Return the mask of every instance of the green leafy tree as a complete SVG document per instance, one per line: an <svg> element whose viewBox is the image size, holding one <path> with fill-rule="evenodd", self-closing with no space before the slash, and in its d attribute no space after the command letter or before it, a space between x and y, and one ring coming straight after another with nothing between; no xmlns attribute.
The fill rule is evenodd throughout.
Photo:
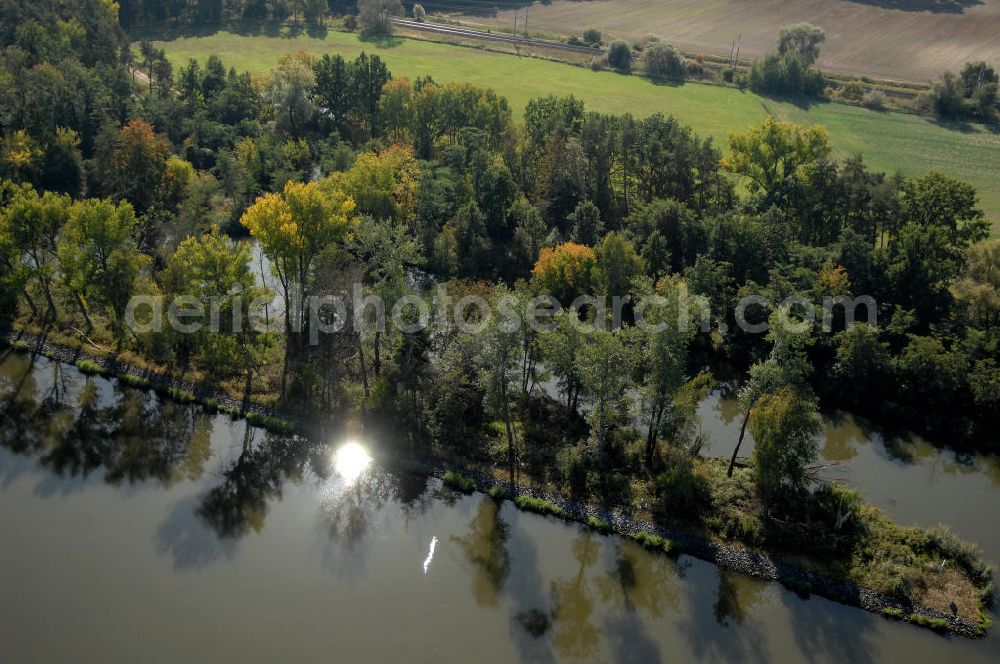
<svg viewBox="0 0 1000 664"><path fill-rule="evenodd" d="M201 365L218 377L246 371L249 384L251 372L259 366L263 349L261 333L256 329L265 300L270 300L270 292L258 285L251 264L251 248L247 242L234 243L215 226L206 234L186 238L168 260L162 279L165 292L172 296L187 296L195 298L212 317L218 318L218 327L213 329L213 325L204 326L192 337L194 348Z"/></svg>
<svg viewBox="0 0 1000 664"><path fill-rule="evenodd" d="M519 255L517 257L521 266L529 269L536 261L542 248L548 239L549 231L539 211L523 196L513 202L508 212L509 223L514 227L514 242Z"/></svg>
<svg viewBox="0 0 1000 664"><path fill-rule="evenodd" d="M132 206L125 202L117 204L108 199L88 199L73 204L70 215L59 240L58 253L63 282L75 295L88 326L92 327L90 312L96 307L107 314L116 341L120 348L126 335L125 312L130 299L135 292L137 277L150 263L149 257L141 253L136 240L137 220Z"/></svg>
<svg viewBox="0 0 1000 664"><path fill-rule="evenodd" d="M547 368L556 379L560 390L564 396L566 411L571 413L577 410L582 389L582 376L578 357L584 342L584 334L579 325L579 321L575 312L564 309L555 314L552 328L542 334L540 341L542 355Z"/></svg>
<svg viewBox="0 0 1000 664"><path fill-rule="evenodd" d="M569 215L568 220L572 226L571 240L577 243L590 246L595 246L604 234L604 226L600 210L588 200L580 202L574 211Z"/></svg>
<svg viewBox="0 0 1000 664"><path fill-rule="evenodd" d="M857 403L862 403L871 399L877 399L888 376L889 356L887 345L879 340L877 330L865 323L856 322L836 336L836 358L831 369L832 376L839 386L839 393L848 399Z"/></svg>
<svg viewBox="0 0 1000 664"><path fill-rule="evenodd" d="M27 300L31 302L25 290L30 274L23 260L23 254L15 238L9 216L3 211L0 215L0 322L7 322L15 314L19 296L24 293ZM5 208L11 197L20 195L20 187L4 180L0 185L0 206Z"/></svg>
<svg viewBox="0 0 1000 664"><path fill-rule="evenodd" d="M622 40L613 40L609 46L607 54L607 60L609 65L620 72L627 73L631 71L632 67L633 57L631 48L628 43Z"/></svg>
<svg viewBox="0 0 1000 664"><path fill-rule="evenodd" d="M626 332L622 329L612 330L598 329L583 335L583 343L577 356L582 387L591 405L587 418L591 431L591 437L596 449L602 468L606 468L613 429L619 424L623 413L627 413L629 400L627 390L631 382L629 369L632 365L632 359L626 341Z"/></svg>
<svg viewBox="0 0 1000 664"><path fill-rule="evenodd" d="M70 201L68 196L46 192L40 195L28 185L10 188L9 200L2 213L9 240L21 256L26 256L29 262L28 275L40 288L47 304L49 316L55 316L57 311L51 286L56 267L54 260L56 256L57 238L69 218L70 210ZM26 290L25 297L34 312L36 308Z"/></svg>
<svg viewBox="0 0 1000 664"><path fill-rule="evenodd" d="M634 245L621 233L613 232L607 234L595 251L596 261L594 271L593 282L596 292L609 298L629 296L633 294L633 281L645 272L645 267L642 259L635 250Z"/></svg>
<svg viewBox="0 0 1000 664"><path fill-rule="evenodd" d="M952 286L952 292L955 297L965 308L965 319L979 329L996 331L1000 330L1000 239L991 239L971 246L966 252L964 265L960 274Z"/></svg>
<svg viewBox="0 0 1000 664"><path fill-rule="evenodd" d="M747 178L750 192L764 196L766 201L780 204L785 198L785 191L796 183L806 181L817 164L828 157L832 151L829 134L823 126L806 127L787 122L778 121L768 118L758 127L753 127L744 133L730 133L731 154L721 162L727 170Z"/></svg>
<svg viewBox="0 0 1000 664"><path fill-rule="evenodd" d="M755 406L750 426L755 443L753 458L754 479L766 501L798 495L806 489L808 481L807 468L818 457L818 439L822 429L822 423L816 411L815 404L799 395L794 389L786 386L774 393L762 396Z"/></svg>
<svg viewBox="0 0 1000 664"><path fill-rule="evenodd" d="M293 138L301 138L312 125L316 112L312 94L316 84L316 76L313 70L310 58L296 54L289 54L280 57L277 65L270 73L264 83L266 96L274 110L277 129Z"/></svg>
<svg viewBox="0 0 1000 664"><path fill-rule="evenodd" d="M392 32L392 26L391 17L400 16L404 14L403 8L400 0L358 0L358 17L363 33L380 36L390 36Z"/></svg>
<svg viewBox="0 0 1000 664"><path fill-rule="evenodd" d="M240 221L260 243L282 287L286 330L289 334L307 332L307 313L303 304L312 284L314 262L318 254L326 248L345 239L353 223L354 201L341 188L333 187L321 188L319 184L287 182L282 193L273 193L262 196L245 212Z"/></svg>
<svg viewBox="0 0 1000 664"><path fill-rule="evenodd" d="M678 392L685 382L688 348L696 332L696 318L690 314L704 303L689 295L681 280L676 278L662 282L655 298L651 297L642 312L641 336L637 344L638 362L640 376L638 413L647 428L645 455L647 468L651 468L659 437L671 422L671 414ZM650 284L645 290L653 291Z"/></svg>
<svg viewBox="0 0 1000 664"><path fill-rule="evenodd" d="M43 160L43 172L41 182L42 188L46 190L76 196L81 193L84 180L84 172L83 159L80 149L80 136L75 130L57 126L52 138L46 148Z"/></svg>
<svg viewBox="0 0 1000 664"><path fill-rule="evenodd" d="M643 71L650 77L656 79L673 79L677 80L685 78L685 60L673 46L659 42L654 42L645 49L642 60Z"/></svg>
<svg viewBox="0 0 1000 664"><path fill-rule="evenodd" d="M768 339L773 343L769 357L764 361L755 363L750 370L748 379L739 392L738 403L744 415L738 439L727 470L727 476L732 476L743 440L757 403L766 396L775 394L786 387L792 389L808 400L812 398L806 379L812 369L803 352L812 342L811 326L804 321L796 321L788 308L780 308L771 313L769 321Z"/></svg>
<svg viewBox="0 0 1000 664"><path fill-rule="evenodd" d="M486 401L486 410L503 418L507 442L510 482L516 482L516 452L511 410L511 404L522 382L521 365L525 331L521 320L516 311L516 303L512 293L505 285L499 284L493 288L492 300L496 310L479 334L483 371L481 378Z"/></svg>
<svg viewBox="0 0 1000 664"><path fill-rule="evenodd" d="M820 44L825 41L826 35L824 30L818 26L807 23L799 23L782 27L779 32L778 43L778 53L784 55L792 52L802 57L806 64L810 66L815 63L819 56Z"/></svg>
<svg viewBox="0 0 1000 664"><path fill-rule="evenodd" d="M369 217L362 217L353 233L349 243L349 248L363 267L367 292L378 297L390 307L410 291L407 282L407 269L423 264L423 257L419 243L409 232L405 224L385 220L379 221ZM381 375L384 340L383 326L377 324L374 329L373 348L374 371L376 376ZM360 360L364 362L363 352Z"/></svg>

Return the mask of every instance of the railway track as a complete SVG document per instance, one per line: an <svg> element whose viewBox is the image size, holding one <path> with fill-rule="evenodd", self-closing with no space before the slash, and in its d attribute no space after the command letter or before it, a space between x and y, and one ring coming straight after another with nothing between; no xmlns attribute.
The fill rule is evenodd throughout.
<svg viewBox="0 0 1000 664"><path fill-rule="evenodd" d="M401 28L454 37L499 42L523 46L532 46L594 56L604 55L604 49L581 45L573 45L557 41L534 38L506 33L491 32L477 29L443 24L413 21L408 19L392 18L392 23ZM919 91L900 90L883 85L868 83L865 88L883 91L886 96L904 99L913 99L919 95ZM844 80L837 78L825 78L827 84L835 88L842 87ZM705 66L717 71L725 66L725 62L713 62ZM741 68L748 66L741 62ZM692 54L685 53L688 58Z"/></svg>
<svg viewBox="0 0 1000 664"><path fill-rule="evenodd" d="M462 37L480 40L496 41L518 45L540 47L596 56L603 54L603 49L579 45L572 45L560 42L504 33L497 33L474 29L447 25L392 18L392 23L401 28L456 37Z"/></svg>

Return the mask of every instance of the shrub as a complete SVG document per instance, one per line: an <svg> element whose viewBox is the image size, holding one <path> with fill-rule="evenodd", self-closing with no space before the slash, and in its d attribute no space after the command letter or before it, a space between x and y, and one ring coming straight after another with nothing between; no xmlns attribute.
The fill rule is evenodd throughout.
<svg viewBox="0 0 1000 664"><path fill-rule="evenodd" d="M15 340L11 345L12 348L17 351L22 352L29 350L29 345L27 341L21 340Z"/></svg>
<svg viewBox="0 0 1000 664"><path fill-rule="evenodd" d="M587 44L593 46L598 46L602 40L602 34L600 30L595 28L588 28L583 31L582 37L582 41Z"/></svg>
<svg viewBox="0 0 1000 664"><path fill-rule="evenodd" d="M135 375L135 374L126 373L119 377L120 381L132 387L143 389L150 387L150 380L144 376Z"/></svg>
<svg viewBox="0 0 1000 664"><path fill-rule="evenodd" d="M488 495L497 502L501 502L507 498L507 491L503 488L499 486L495 486L489 489Z"/></svg>
<svg viewBox="0 0 1000 664"><path fill-rule="evenodd" d="M901 609L894 607L883 607L881 612L884 616L895 619L904 619L904 613Z"/></svg>
<svg viewBox="0 0 1000 664"><path fill-rule="evenodd" d="M647 47L643 56L643 70L650 77L656 79L683 79L685 75L685 60L673 46L655 41Z"/></svg>
<svg viewBox="0 0 1000 664"><path fill-rule="evenodd" d="M771 53L753 63L750 74L750 87L755 91L769 94L786 95L817 95L823 90L823 79L819 72L811 68L804 58L795 52L788 52L784 54Z"/></svg>
<svg viewBox="0 0 1000 664"><path fill-rule="evenodd" d="M593 516L589 516L587 522L587 524L590 529L603 534L612 534L614 531L614 527L607 522L599 518Z"/></svg>
<svg viewBox="0 0 1000 664"><path fill-rule="evenodd" d="M289 434L294 432L295 427L293 423L285 419L265 414L255 411L251 411L246 414L246 419L250 424L264 428L272 432L277 433Z"/></svg>
<svg viewBox="0 0 1000 664"><path fill-rule="evenodd" d="M685 66L685 73L688 78L703 78L706 74L704 65L697 60L687 60Z"/></svg>
<svg viewBox="0 0 1000 664"><path fill-rule="evenodd" d="M180 403L192 403L197 400L194 394L182 388L168 387L164 392L172 399Z"/></svg>
<svg viewBox="0 0 1000 664"><path fill-rule="evenodd" d="M861 102L864 107L873 110L881 111L885 109L886 105L886 97L885 93L879 90L870 90L864 94Z"/></svg>
<svg viewBox="0 0 1000 664"><path fill-rule="evenodd" d="M426 18L426 12L421 4L415 3L412 8L412 14L414 19L418 22L424 22Z"/></svg>
<svg viewBox="0 0 1000 664"><path fill-rule="evenodd" d="M568 489L571 494L578 496L586 495L588 491L588 469L593 464L592 451L585 445L580 444L569 446L565 446L557 451L555 474L561 486Z"/></svg>
<svg viewBox="0 0 1000 664"><path fill-rule="evenodd" d="M930 618L921 614L915 614L910 615L909 620L912 624L928 628L940 633L944 633L949 631L949 624L947 620L940 618Z"/></svg>
<svg viewBox="0 0 1000 664"><path fill-rule="evenodd" d="M476 483L473 479L464 476L459 473L452 471L448 471L442 478L445 485L453 489L469 495L476 490Z"/></svg>
<svg viewBox="0 0 1000 664"><path fill-rule="evenodd" d="M983 62L966 64L959 76L951 72L945 72L924 97L923 102L932 112L942 118L963 119L972 119L990 121L994 119L998 98L998 86L1000 78L994 70Z"/></svg>
<svg viewBox="0 0 1000 664"><path fill-rule="evenodd" d="M83 373L89 375L106 375L108 372L106 368L91 360L83 359L85 360L79 360L76 364L77 368Z"/></svg>
<svg viewBox="0 0 1000 664"><path fill-rule="evenodd" d="M844 84L840 90L840 94L843 98L855 101L861 101L865 93L864 86L859 81L851 80Z"/></svg>
<svg viewBox="0 0 1000 664"><path fill-rule="evenodd" d="M791 578L784 578L780 580L784 586L804 599L809 597L812 591L812 586L810 581Z"/></svg>
<svg viewBox="0 0 1000 664"><path fill-rule="evenodd" d="M965 116L965 105L962 85L960 80L951 72L946 72L939 81L935 82L931 89L926 95L925 100L933 112L940 117L949 118L960 118Z"/></svg>
<svg viewBox="0 0 1000 664"><path fill-rule="evenodd" d="M669 554L675 552L676 548L673 542L669 539L642 531L632 534L632 539L646 549L656 551L661 551Z"/></svg>
<svg viewBox="0 0 1000 664"><path fill-rule="evenodd" d="M483 429L486 434L494 438L503 438L506 434L506 429L503 421L495 420L483 424Z"/></svg>
<svg viewBox="0 0 1000 664"><path fill-rule="evenodd" d="M666 470L656 478L656 490L659 508L662 513L675 518L693 521L697 521L711 501L711 488L707 479L701 475L694 472L693 462L689 455L681 451L671 449L666 458Z"/></svg>
<svg viewBox="0 0 1000 664"><path fill-rule="evenodd" d="M358 26L358 20L356 15L352 14L348 14L345 18L343 24L345 29L352 32L357 30Z"/></svg>
<svg viewBox="0 0 1000 664"><path fill-rule="evenodd" d="M610 45L607 55L608 65L622 73L627 73L631 71L633 58L632 51L628 44L622 40L615 40Z"/></svg>
<svg viewBox="0 0 1000 664"><path fill-rule="evenodd" d="M543 515L549 515L564 519L568 519L568 514L560 506L543 499L525 495L521 495L514 499L515 504L519 509L537 513Z"/></svg>

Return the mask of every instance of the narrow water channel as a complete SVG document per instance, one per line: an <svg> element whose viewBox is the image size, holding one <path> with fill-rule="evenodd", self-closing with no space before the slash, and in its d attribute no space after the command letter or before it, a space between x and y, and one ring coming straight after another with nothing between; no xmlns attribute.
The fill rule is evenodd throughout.
<svg viewBox="0 0 1000 664"><path fill-rule="evenodd" d="M853 662L998 661L1000 638L976 641L947 638L815 597L805 600L779 586L740 577L683 555L674 561L626 542L496 504L480 495L458 496L430 481L386 471L384 454L370 441L279 439L223 416L210 416L54 363L17 353L0 360L0 661L327 660L349 662L378 661L849 661ZM903 462L886 452L887 444L859 431L827 442L828 454L853 454L841 472L898 519L951 522L959 532L981 542L995 561L998 525L985 520L976 539L972 512L995 515L1000 502L996 467L981 459L970 466L918 447ZM720 433L709 452L724 454L725 402L706 403L706 428ZM884 468L896 469L883 482L876 480Z"/></svg>

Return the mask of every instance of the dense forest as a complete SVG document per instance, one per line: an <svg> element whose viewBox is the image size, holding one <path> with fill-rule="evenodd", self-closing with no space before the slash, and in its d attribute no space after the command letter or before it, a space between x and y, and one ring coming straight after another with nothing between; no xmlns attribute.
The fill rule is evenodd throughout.
<svg viewBox="0 0 1000 664"><path fill-rule="evenodd" d="M737 381L743 426L757 441L750 463L734 458L720 469L753 482L740 499L763 501L767 514L844 523L843 509L862 509L856 495L833 485L812 491L819 407L839 405L925 431L948 444L994 448L1000 392L1000 241L991 239L973 187L937 173L911 178L870 170L861 156L835 157L826 129L773 121L731 135L729 151L697 136L666 113L641 118L593 113L574 97L534 99L517 122L505 98L473 85L395 78L378 56L287 54L264 76L250 76L213 57L176 68L150 42L129 42L119 25L118 6L105 0L3 2L0 65L0 265L0 319L6 327L45 332L171 371L192 371L202 379L298 413L361 412L401 435L414 448L473 462L489 461L578 495L628 502L646 491L663 512L687 520L733 487L720 478L709 486L699 467L696 405L715 384ZM340 312L295 306L313 297L380 297L385 303L431 298L427 282L448 285L450 297L476 296L526 318L538 295L550 294L566 305L581 295L595 298L555 316L546 330L504 325L471 309L412 331L377 325L378 311L354 309L352 324L324 333ZM189 333L144 330L127 324L135 297L180 297L220 309L224 325ZM706 527L744 541L798 541L780 522L748 523L747 508L731 495L730 505ZM174 15L216 17L229 3L162 3L122 2L121 24L166 20ZM878 324L851 323L846 307L834 308L825 322L807 314L826 297L876 301ZM865 567L864 581L897 593L910 581L901 568ZM844 532L797 545L842 553ZM661 295L645 312L660 328L635 326L637 301ZM751 333L740 317L756 322L785 320L801 323ZM614 315L593 302L616 295L632 298ZM935 534L925 551L954 547L952 540ZM687 306L711 312L706 319L682 319ZM285 322L262 330L251 322L274 317ZM274 291L258 277L266 258Z"/></svg>

